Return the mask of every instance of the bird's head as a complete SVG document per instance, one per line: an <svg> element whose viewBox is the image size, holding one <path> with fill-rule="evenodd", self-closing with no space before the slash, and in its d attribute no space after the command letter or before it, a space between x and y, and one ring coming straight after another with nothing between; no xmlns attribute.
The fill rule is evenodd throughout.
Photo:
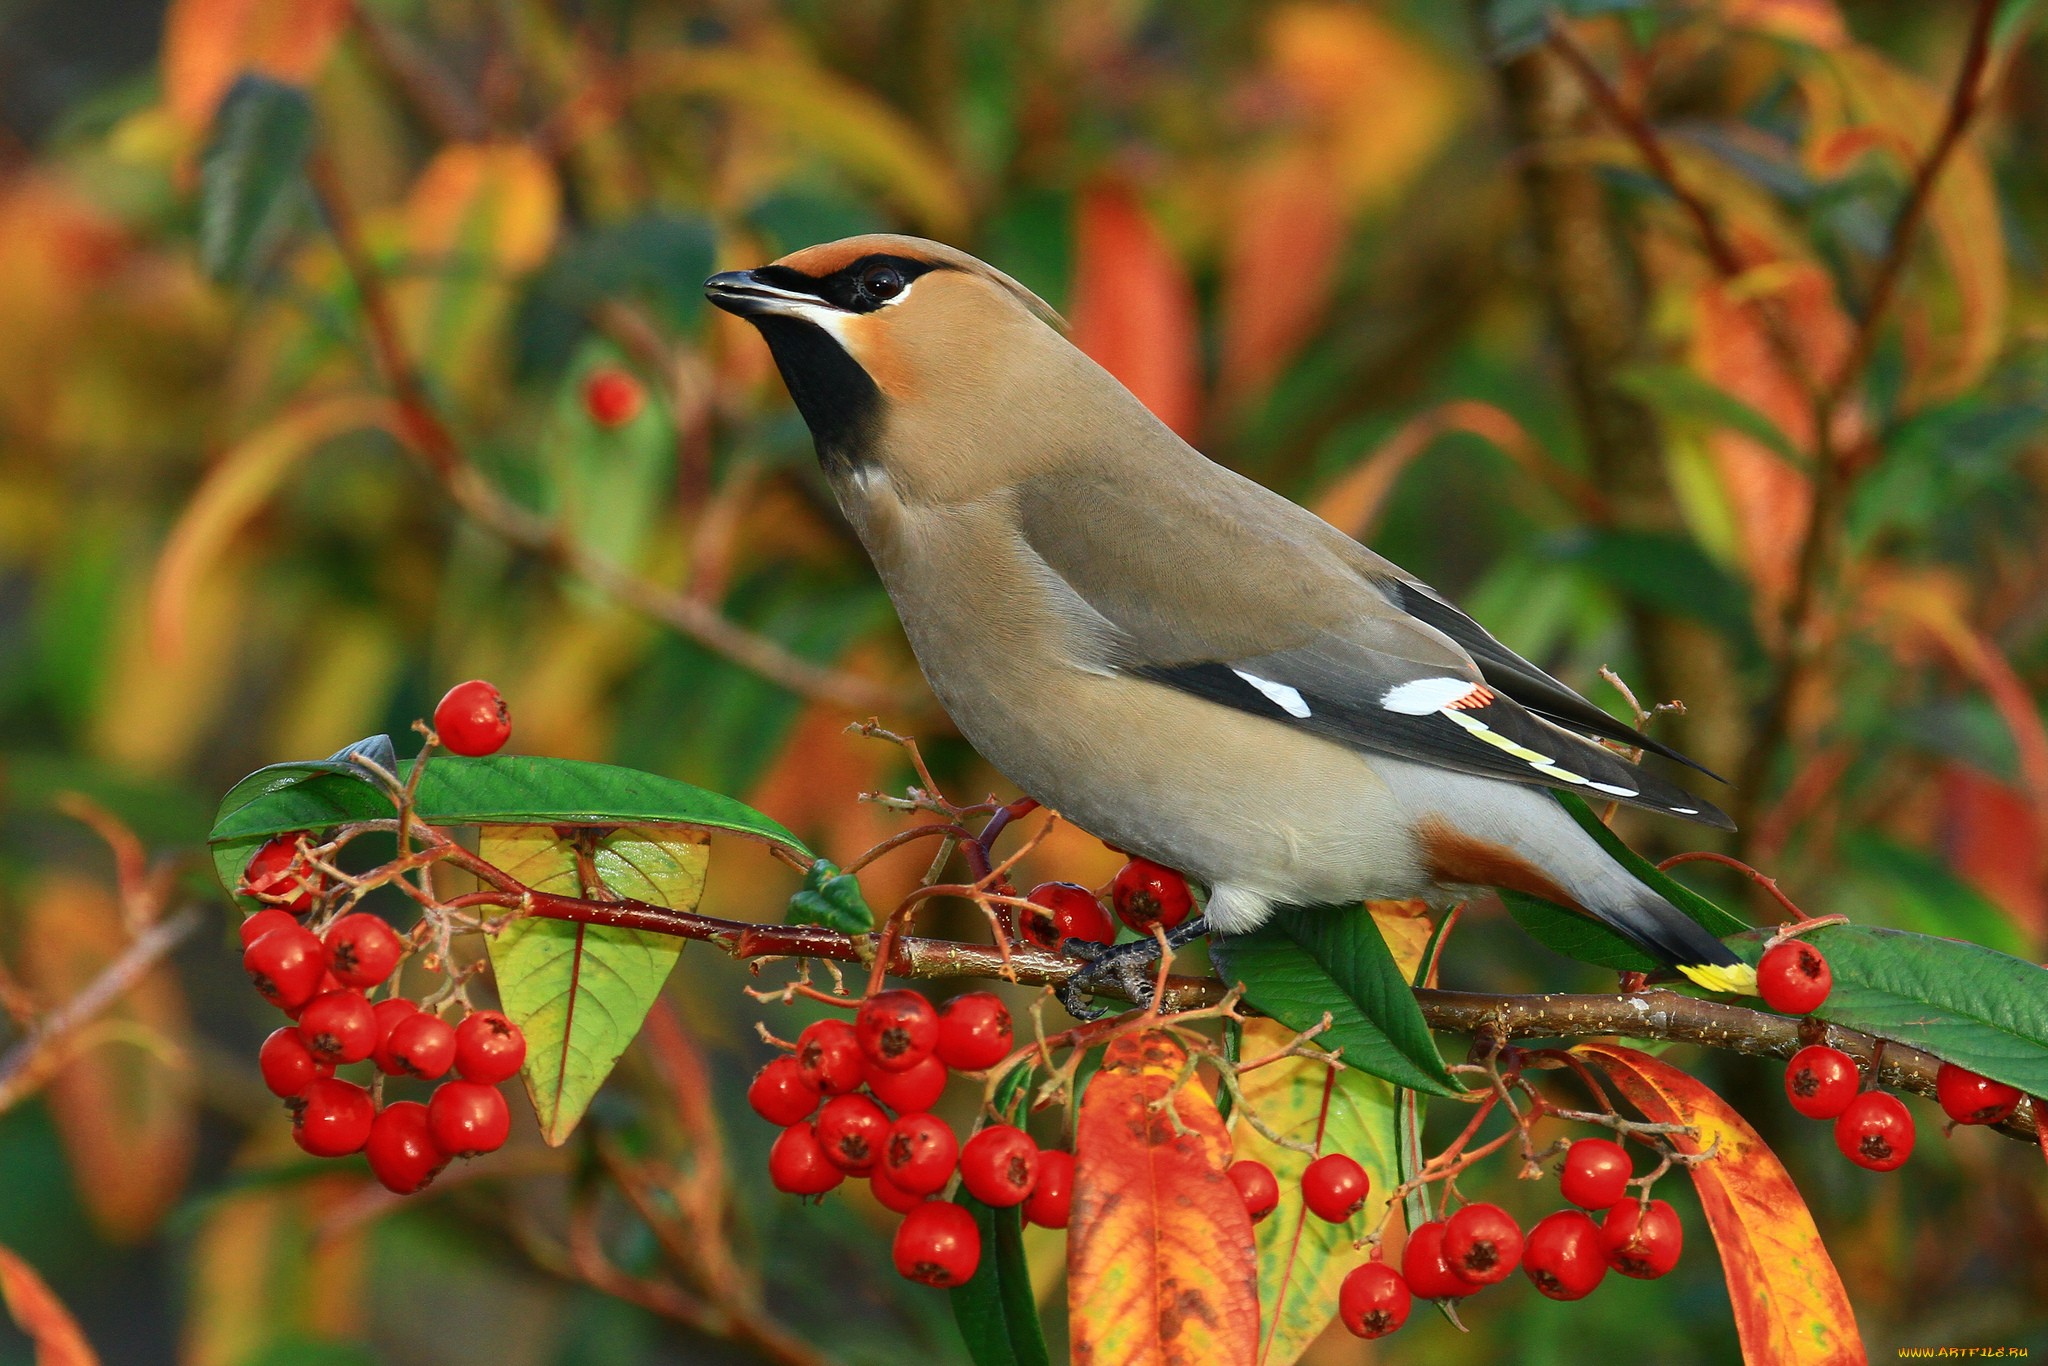
<svg viewBox="0 0 2048 1366"><path fill-rule="evenodd" d="M829 472L848 475L867 465L927 483L950 472L963 478L973 450L989 451L994 428L1043 411L1047 388L1077 382L1079 354L1063 339L1055 312L1022 284L965 252L926 239L875 233L810 247L753 270L721 272L704 282L711 303L752 323L762 333Z"/></svg>

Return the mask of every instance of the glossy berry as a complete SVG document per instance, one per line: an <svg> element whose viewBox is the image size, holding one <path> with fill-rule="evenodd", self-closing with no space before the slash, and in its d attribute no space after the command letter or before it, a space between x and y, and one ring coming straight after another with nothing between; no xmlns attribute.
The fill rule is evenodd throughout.
<svg viewBox="0 0 2048 1366"><path fill-rule="evenodd" d="M1232 1162L1225 1172L1238 1190L1251 1221L1255 1224L1261 1221L1277 1207L1280 1195L1277 1179L1269 1167L1262 1163L1247 1159Z"/></svg>
<svg viewBox="0 0 2048 1366"><path fill-rule="evenodd" d="M324 937L327 968L346 986L367 990L383 983L397 966L403 953L403 945L398 935L379 916L357 911L338 920L327 931Z"/></svg>
<svg viewBox="0 0 2048 1366"><path fill-rule="evenodd" d="M1967 1125L1995 1124L2005 1119L2016 1110L2022 1095L2018 1089L1982 1076L1949 1063L1942 1063L1937 1075L1937 1098L1944 1112L1957 1123Z"/></svg>
<svg viewBox="0 0 2048 1366"><path fill-rule="evenodd" d="M1426 1299L1455 1299L1472 1294L1479 1287L1454 1271L1445 1257L1443 1248L1445 1225L1440 1219L1422 1223L1410 1233L1403 1254L1402 1276L1414 1297Z"/></svg>
<svg viewBox="0 0 2048 1366"><path fill-rule="evenodd" d="M274 907L265 907L242 921L238 929L239 941L242 948L246 949L265 934L276 929L296 927L298 922L290 913Z"/></svg>
<svg viewBox="0 0 2048 1366"><path fill-rule="evenodd" d="M959 1165L964 1184L969 1193L987 1205L1000 1208L1020 1204L1030 1195L1036 1176L1038 1150L1031 1137L1013 1125L988 1125L970 1137L959 1153Z"/></svg>
<svg viewBox="0 0 2048 1366"><path fill-rule="evenodd" d="M407 1075L426 1080L436 1080L446 1075L458 1058L457 1031L435 1014L416 1010L395 1024L384 1048L393 1063L392 1075Z"/></svg>
<svg viewBox="0 0 2048 1366"><path fill-rule="evenodd" d="M898 989L880 993L864 1001L855 1015L856 1038L866 1062L873 1068L890 1072L905 1072L931 1056L938 1040L938 1014L924 996L914 990Z"/></svg>
<svg viewBox="0 0 2048 1366"><path fill-rule="evenodd" d="M1117 872L1112 884L1112 901L1119 919L1136 933L1148 936L1155 925L1170 930L1180 925L1193 909L1193 898L1186 879L1178 872L1142 858L1133 858Z"/></svg>
<svg viewBox="0 0 2048 1366"><path fill-rule="evenodd" d="M321 996L346 990L342 983L329 971L323 971L315 991L310 999L317 999ZM305 1003L288 1009L284 1012L296 1021L299 1017Z"/></svg>
<svg viewBox="0 0 2048 1366"><path fill-rule="evenodd" d="M1795 939L1781 942L1766 952L1756 966L1758 992L1772 1009L1786 1014L1806 1015L1819 1008L1831 991L1832 974L1824 956L1809 943Z"/></svg>
<svg viewBox="0 0 2048 1366"><path fill-rule="evenodd" d="M359 1151L369 1139L376 1108L367 1089L336 1078L319 1078L310 1083L301 1095L288 1102L293 1118L293 1137L301 1148L313 1156L338 1157Z"/></svg>
<svg viewBox="0 0 2048 1366"><path fill-rule="evenodd" d="M266 1086L274 1095L287 1099L301 1095L313 1081L332 1075L333 1064L316 1058L306 1046L294 1027L286 1026L274 1031L261 1046L258 1056L260 1071Z"/></svg>
<svg viewBox="0 0 2048 1366"><path fill-rule="evenodd" d="M511 724L507 705L496 687L484 680L470 680L452 687L438 703L433 714L433 727L444 747L452 754L473 757L489 755L499 750L509 739Z"/></svg>
<svg viewBox="0 0 2048 1366"><path fill-rule="evenodd" d="M836 1095L853 1091L860 1085L863 1075L863 1055L859 1047L854 1026L844 1020L826 1019L809 1024L798 1036L796 1055L801 1073L805 1080L825 1094Z"/></svg>
<svg viewBox="0 0 2048 1366"><path fill-rule="evenodd" d="M603 428L615 428L631 422L643 407L644 392L639 382L629 374L616 368L606 367L594 371L585 382L582 393L584 408L591 420Z"/></svg>
<svg viewBox="0 0 2048 1366"><path fill-rule="evenodd" d="M821 1103L822 1093L804 1077L795 1056L785 1055L773 1059L758 1072L749 1087L747 1096L750 1106L760 1117L777 1126L785 1128L810 1118Z"/></svg>
<svg viewBox="0 0 2048 1366"><path fill-rule="evenodd" d="M1412 1304L1411 1290L1399 1273L1379 1262L1368 1262L1349 1271L1340 1286L1338 1301L1339 1316L1348 1332L1360 1338L1373 1339L1388 1336L1406 1323Z"/></svg>
<svg viewBox="0 0 2048 1366"><path fill-rule="evenodd" d="M427 1105L408 1100L391 1103L376 1115L366 1145L366 1155L371 1171L386 1189L398 1194L412 1194L426 1187L450 1160L433 1139Z"/></svg>
<svg viewBox="0 0 2048 1366"><path fill-rule="evenodd" d="M972 1278L980 1257L980 1232L975 1218L966 1208L948 1201L928 1201L909 1212L897 1230L892 1247L892 1257L898 1273L911 1280L942 1289L960 1285Z"/></svg>
<svg viewBox="0 0 2048 1366"><path fill-rule="evenodd" d="M1031 1192L1024 1203L1022 1213L1026 1221L1046 1228L1063 1229L1068 1226L1071 1210L1073 1177L1075 1164L1073 1154L1063 1150L1041 1150L1037 1157L1036 1173Z"/></svg>
<svg viewBox="0 0 2048 1366"><path fill-rule="evenodd" d="M526 1044L522 1031L501 1012L492 1010L471 1011L455 1029L454 1067L464 1079L494 1086L517 1074L525 1059Z"/></svg>
<svg viewBox="0 0 2048 1366"><path fill-rule="evenodd" d="M1683 1243L1683 1227L1674 1209L1660 1198L1646 1202L1627 1200L1607 1211L1600 1226L1600 1243L1604 1261L1611 1268L1636 1279L1654 1279L1669 1273L1679 1261Z"/></svg>
<svg viewBox="0 0 2048 1366"><path fill-rule="evenodd" d="M402 1075L406 1070L390 1053L391 1038L398 1025L420 1012L415 1002L402 997L392 997L376 1002L373 1009L379 1039L371 1055L371 1060L379 1071L387 1075Z"/></svg>
<svg viewBox="0 0 2048 1366"><path fill-rule="evenodd" d="M1528 1232L1522 1258L1523 1270L1541 1294L1554 1300L1569 1301L1583 1298L1597 1288L1608 1271L1598 1225L1582 1210L1561 1210L1537 1222Z"/></svg>
<svg viewBox="0 0 2048 1366"><path fill-rule="evenodd" d="M368 1058L378 1042L376 1021L373 1009L362 993L350 988L317 996L305 1006L298 1016L298 1033L315 1058L335 1064L348 1064Z"/></svg>
<svg viewBox="0 0 2048 1366"><path fill-rule="evenodd" d="M1443 1243L1444 1257L1454 1272L1476 1285L1494 1284L1506 1278L1520 1262L1524 1239L1519 1225L1503 1208L1486 1202L1467 1205L1446 1221Z"/></svg>
<svg viewBox="0 0 2048 1366"><path fill-rule="evenodd" d="M1360 1164L1345 1154L1327 1154L1312 1161L1302 1174L1303 1201L1311 1213L1328 1222L1339 1223L1348 1221L1363 1207L1370 1191L1370 1178Z"/></svg>
<svg viewBox="0 0 2048 1366"><path fill-rule="evenodd" d="M1835 1121L1835 1138L1838 1148L1854 1163L1869 1170L1887 1172L1902 1166L1912 1154L1916 1136L1914 1122L1902 1101L1887 1092L1869 1091L1857 1095Z"/></svg>
<svg viewBox="0 0 2048 1366"><path fill-rule="evenodd" d="M1036 947L1056 952L1067 938L1100 943L1113 943L1116 933L1114 922L1089 890L1070 882L1045 882L1031 889L1026 899L1043 910L1021 911L1019 928L1023 938Z"/></svg>
<svg viewBox="0 0 2048 1366"><path fill-rule="evenodd" d="M892 1122L876 1102L864 1095L845 1094L826 1101L814 1121L815 1136L834 1165L851 1175L867 1175L875 1169L881 1157Z"/></svg>
<svg viewBox="0 0 2048 1366"><path fill-rule="evenodd" d="M443 1083L434 1090L427 1104L433 1141L440 1150L452 1156L471 1157L501 1148L509 1135L510 1113L502 1094L495 1086L459 1080Z"/></svg>
<svg viewBox="0 0 2048 1366"><path fill-rule="evenodd" d="M1785 1079L1787 1097L1794 1109L1808 1118L1833 1119L1843 1113L1854 1099L1860 1086L1860 1076L1857 1064L1851 1056L1831 1047L1816 1045L1802 1048L1788 1063Z"/></svg>
<svg viewBox="0 0 2048 1366"><path fill-rule="evenodd" d="M886 1208L898 1214L905 1214L926 1201L930 1197L904 1191L888 1178L886 1173L877 1168L869 1178L870 1191L874 1198Z"/></svg>
<svg viewBox="0 0 2048 1366"><path fill-rule="evenodd" d="M310 908L320 883L320 875L303 863L298 846L301 838L310 838L310 831L293 831L273 837L258 849L245 867L240 891L249 894L283 898L272 907L300 915Z"/></svg>
<svg viewBox="0 0 2048 1366"><path fill-rule="evenodd" d="M771 1181L777 1190L802 1197L821 1196L839 1185L844 1178L844 1172L832 1163L818 1140L811 1123L802 1122L786 1128L770 1148L768 1167Z"/></svg>
<svg viewBox="0 0 2048 1366"><path fill-rule="evenodd" d="M976 991L953 997L940 1011L936 1055L947 1067L961 1071L981 1071L997 1063L1011 1052L1013 1033L1012 1017L1001 1001L992 992Z"/></svg>
<svg viewBox="0 0 2048 1366"><path fill-rule="evenodd" d="M959 1144L950 1126L929 1113L905 1114L893 1123L884 1141L882 1169L893 1183L908 1193L923 1196L937 1192L951 1177L959 1156Z"/></svg>
<svg viewBox="0 0 2048 1366"><path fill-rule="evenodd" d="M949 1077L947 1066L934 1055L901 1072L890 1072L868 1065L864 1070L864 1080L869 1091L898 1115L929 1110L941 1097Z"/></svg>
<svg viewBox="0 0 2048 1366"><path fill-rule="evenodd" d="M326 971L321 941L307 929L295 924L284 928L274 929L249 945L243 953L243 965L257 989L266 999L288 1011L298 1008L313 998Z"/></svg>
<svg viewBox="0 0 2048 1366"><path fill-rule="evenodd" d="M1628 1181L1632 1176L1632 1160L1621 1145L1606 1139L1592 1138L1575 1141L1568 1149L1560 1173L1560 1190L1566 1199L1583 1209L1598 1210L1609 1208L1624 1198Z"/></svg>

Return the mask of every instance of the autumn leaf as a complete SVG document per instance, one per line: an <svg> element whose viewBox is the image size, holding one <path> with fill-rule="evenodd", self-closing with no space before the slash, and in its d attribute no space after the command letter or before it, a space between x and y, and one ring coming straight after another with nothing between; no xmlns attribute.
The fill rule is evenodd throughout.
<svg viewBox="0 0 2048 1366"><path fill-rule="evenodd" d="M1783 1366L1860 1366L1866 1357L1847 1294L1800 1193L1771 1149L1723 1099L1691 1076L1644 1053L1615 1044L1588 1043L1572 1051L1599 1064L1634 1107L1652 1122L1694 1126L1697 1136L1676 1135L1672 1140L1680 1152L1715 1154L1689 1168L1720 1253L1745 1361Z"/></svg>
<svg viewBox="0 0 2048 1366"><path fill-rule="evenodd" d="M1121 382L1160 419L1184 437L1194 433L1200 405L1199 326L1192 284L1172 247L1130 187L1106 180L1082 192L1078 207L1076 266L1070 305L1073 342Z"/></svg>
<svg viewBox="0 0 2048 1366"><path fill-rule="evenodd" d="M255 71L289 84L304 85L317 75L348 23L350 0L175 0L165 15L161 65L166 104L179 125L195 134L207 126L220 99L243 71Z"/></svg>
<svg viewBox="0 0 2048 1366"><path fill-rule="evenodd" d="M1187 1069L1188 1054L1170 1034L1157 1030L1120 1035L1106 1048L1103 1065L1084 1092L1076 1138L1076 1170L1068 1252L1070 1334L1074 1366L1197 1366L1251 1362L1257 1350L1259 1313L1254 1235L1241 1198L1225 1173L1231 1148L1212 1098Z"/></svg>
<svg viewBox="0 0 2048 1366"><path fill-rule="evenodd" d="M0 1296L17 1326L34 1342L36 1366L98 1366L98 1358L70 1313L33 1268L9 1249L0 1246Z"/></svg>

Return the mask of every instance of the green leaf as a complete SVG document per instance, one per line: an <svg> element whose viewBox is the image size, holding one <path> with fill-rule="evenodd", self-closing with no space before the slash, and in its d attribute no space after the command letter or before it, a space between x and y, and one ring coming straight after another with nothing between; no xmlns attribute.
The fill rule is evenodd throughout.
<svg viewBox="0 0 2048 1366"><path fill-rule="evenodd" d="M1648 403L1669 425L1696 431L1730 429L1766 447L1796 469L1805 469L1809 461L1777 425L1762 412L1684 366L1648 364L1627 368L1618 377L1620 385Z"/></svg>
<svg viewBox="0 0 2048 1366"><path fill-rule="evenodd" d="M874 928L874 917L861 892L857 879L852 875L842 873L835 864L820 857L806 871L803 887L790 898L786 923L819 925L848 934L866 934Z"/></svg>
<svg viewBox="0 0 2048 1366"><path fill-rule="evenodd" d="M982 1256L973 1277L949 1293L956 1321L974 1366L1050 1366L1022 1239L1021 1206L993 1209L961 1190L955 1202L973 1214L981 1232ZM1014 1122L1022 1117L1014 1112L1027 1098L1033 1068L1021 1065L1004 1078L994 1099L994 1110Z"/></svg>
<svg viewBox="0 0 2048 1366"><path fill-rule="evenodd" d="M623 569L638 567L673 497L676 477L676 440L673 424L658 391L642 383L643 401L632 419L609 428L591 418L583 392L591 377L605 370L631 373L626 357L608 340L587 341L558 389L540 441L540 453L549 482L551 506L576 540L601 558ZM602 601L602 595L585 585L575 590L592 602Z"/></svg>
<svg viewBox="0 0 2048 1366"><path fill-rule="evenodd" d="M1553 551L1564 561L1583 568L1620 599L1664 614L1701 622L1731 643L1745 668L1759 664L1765 656L1755 630L1755 618L1748 588L1704 552L1696 539L1668 533L1618 530L1589 530L1560 539Z"/></svg>
<svg viewBox="0 0 2048 1366"><path fill-rule="evenodd" d="M536 917L513 920L488 945L502 1009L523 1029L529 1046L523 1076L546 1142L557 1146L564 1142L640 1026L682 950L684 941L671 935ZM685 911L693 909L702 893L710 848L704 835L631 827L609 832L591 829L564 835L552 825L524 827L485 826L478 853L529 887L566 896L601 897L609 893ZM578 853L587 855L599 886L590 886L579 872Z"/></svg>
<svg viewBox="0 0 2048 1366"><path fill-rule="evenodd" d="M1211 956L1226 981L1243 984L1248 1002L1299 1032L1315 1026L1328 1011L1334 1025L1316 1041L1342 1054L1343 1062L1399 1084L1441 1095L1458 1095L1406 980L1366 911L1359 907L1285 908L1251 935L1212 938Z"/></svg>
<svg viewBox="0 0 2048 1366"><path fill-rule="evenodd" d="M247 283L261 272L303 204L303 168L314 143L314 111L304 90L252 73L241 76L223 99L200 165L199 244L203 268L216 280Z"/></svg>
<svg viewBox="0 0 2048 1366"><path fill-rule="evenodd" d="M1816 1016L1825 1021L1894 1040L2035 1095L2048 1094L2048 969L1971 943L1882 928L1837 924L1802 937L1826 957L1833 976L1833 989ZM1731 939L1730 946L1747 962L1756 962L1771 931L1759 929Z"/></svg>

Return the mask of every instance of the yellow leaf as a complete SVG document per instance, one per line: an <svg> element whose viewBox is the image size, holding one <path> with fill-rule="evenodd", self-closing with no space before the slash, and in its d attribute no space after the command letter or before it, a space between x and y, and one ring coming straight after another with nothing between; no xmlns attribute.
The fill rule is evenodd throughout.
<svg viewBox="0 0 2048 1366"><path fill-rule="evenodd" d="M525 143L502 141L486 143L459 143L443 148L419 175L404 207L409 246L428 258L457 258L454 267L473 269L483 264L512 275L530 270L546 259L559 227L560 188L551 164Z"/></svg>
<svg viewBox="0 0 2048 1366"><path fill-rule="evenodd" d="M255 71L288 83L306 84L317 74L348 22L350 0L174 0L165 17L161 62L165 100L177 121L194 134L206 128L221 97L243 71Z"/></svg>

